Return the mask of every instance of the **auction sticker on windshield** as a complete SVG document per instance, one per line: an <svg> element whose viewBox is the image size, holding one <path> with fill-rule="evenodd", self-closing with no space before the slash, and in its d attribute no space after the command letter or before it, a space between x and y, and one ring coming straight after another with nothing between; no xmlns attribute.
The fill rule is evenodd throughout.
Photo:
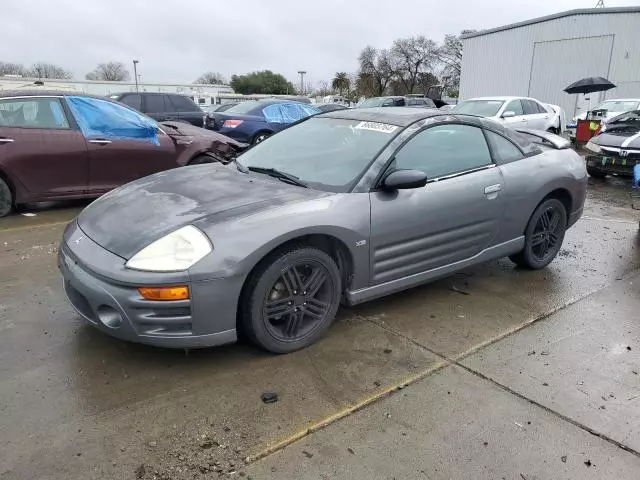
<svg viewBox="0 0 640 480"><path fill-rule="evenodd" d="M362 121L355 126L356 129L370 130L389 134L395 131L398 127L394 125L387 124L375 122Z"/></svg>

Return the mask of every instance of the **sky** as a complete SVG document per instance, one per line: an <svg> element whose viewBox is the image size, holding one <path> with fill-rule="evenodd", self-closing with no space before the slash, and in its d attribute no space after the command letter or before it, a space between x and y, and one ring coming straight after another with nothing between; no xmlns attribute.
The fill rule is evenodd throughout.
<svg viewBox="0 0 640 480"><path fill-rule="evenodd" d="M315 87L321 80L330 80L337 71L356 72L359 52L367 45L385 49L397 38L422 34L440 43L446 33L457 33L464 29L485 29L572 9L594 7L598 0L327 0L316 2L300 0L182 0L177 2L161 0L1 0L2 30L0 44L0 61L22 63L26 66L38 61L55 63L71 71L76 79L81 79L100 62L121 61L132 71L132 59L139 59L138 70L143 82L170 83L191 83L204 71L218 71L228 79L231 75L266 69L281 73L291 81L298 82L298 70L308 71L305 82L310 81ZM640 5L640 0L604 0L607 7Z"/></svg>

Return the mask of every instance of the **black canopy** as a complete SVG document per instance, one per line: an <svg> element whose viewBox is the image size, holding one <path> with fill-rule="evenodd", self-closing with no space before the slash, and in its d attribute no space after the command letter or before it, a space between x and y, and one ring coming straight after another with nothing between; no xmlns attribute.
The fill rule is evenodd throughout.
<svg viewBox="0 0 640 480"><path fill-rule="evenodd" d="M564 89L565 92L571 94L588 93L604 91L617 87L607 79L600 77L588 77L575 82Z"/></svg>

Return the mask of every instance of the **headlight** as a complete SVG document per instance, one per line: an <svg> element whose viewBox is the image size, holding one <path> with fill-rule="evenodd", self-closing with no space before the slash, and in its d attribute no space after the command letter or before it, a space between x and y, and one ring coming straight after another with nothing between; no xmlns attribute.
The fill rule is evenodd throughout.
<svg viewBox="0 0 640 480"><path fill-rule="evenodd" d="M156 272L173 272L187 270L213 250L212 246L205 234L194 226L188 225L168 234L144 248L127 261L126 267L131 269Z"/></svg>
<svg viewBox="0 0 640 480"><path fill-rule="evenodd" d="M585 148L595 153L600 153L601 151L601 147L590 140L586 145Z"/></svg>

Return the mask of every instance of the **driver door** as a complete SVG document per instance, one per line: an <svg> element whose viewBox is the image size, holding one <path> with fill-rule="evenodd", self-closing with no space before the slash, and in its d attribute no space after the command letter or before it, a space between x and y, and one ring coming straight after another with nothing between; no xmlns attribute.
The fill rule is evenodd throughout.
<svg viewBox="0 0 640 480"><path fill-rule="evenodd" d="M499 168L495 168L482 130L478 127L461 124L447 124L430 127L416 134L398 151L386 172L398 169L415 169L424 171L430 179L425 187L391 192L377 191L370 193L371 215L370 259L371 285L384 283L439 268L470 258L493 244L503 215L504 204L501 192L504 182Z"/></svg>
<svg viewBox="0 0 640 480"><path fill-rule="evenodd" d="M507 103L504 109L502 114L503 116L501 120L504 125L514 129L521 128L528 128L528 119L524 112L522 103L520 99L514 99ZM504 117L505 112L513 112L515 116Z"/></svg>

